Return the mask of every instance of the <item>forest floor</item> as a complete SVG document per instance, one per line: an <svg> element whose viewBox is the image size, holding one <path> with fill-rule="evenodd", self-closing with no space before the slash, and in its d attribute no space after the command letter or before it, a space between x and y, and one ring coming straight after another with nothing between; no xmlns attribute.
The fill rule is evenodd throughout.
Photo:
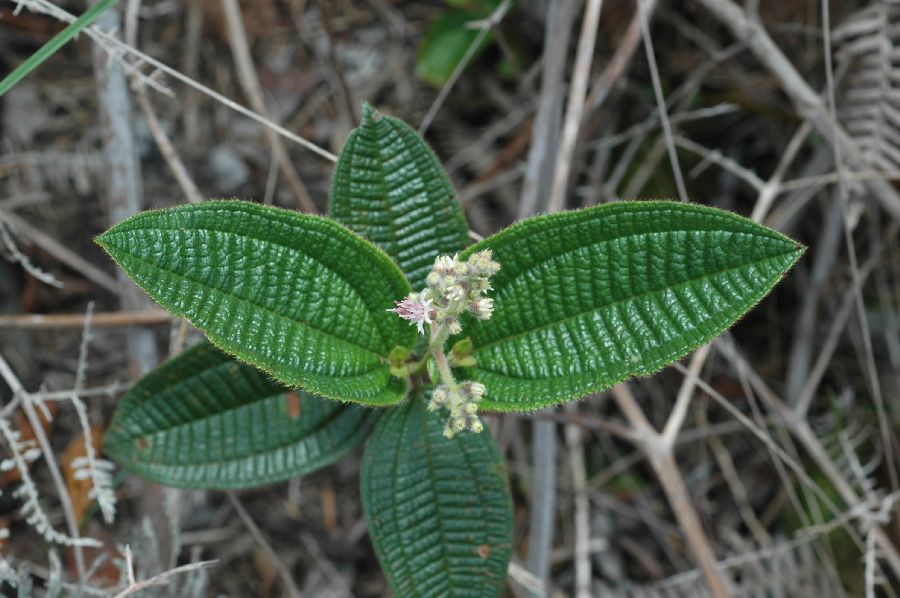
<svg viewBox="0 0 900 598"><path fill-rule="evenodd" d="M334 166L330 159L356 124L364 101L423 130L454 184L473 232L485 236L529 214L632 198L677 198L732 210L789 235L810 247L804 258L760 305L717 341L658 374L557 411L488 417L508 465L516 513L514 554L507 595L583 596L699 596L708 590L693 550L696 539L678 523L685 508L699 515L702 537L739 596L896 596L900 591L900 520L897 516L900 396L900 189L900 10L886 0L743 2L732 0L546 1L266 0L122 0L88 35L83 33L0 100L0 317L0 417L5 429L42 450L29 472L50 526L65 531L67 501L81 522L80 533L104 544L84 551L88 595L229 596L384 596L389 592L367 534L357 490L361 451L305 478L232 494L164 488L115 470L117 514L107 525L73 472L72 461L84 452L84 427L71 396L81 397L94 437L102 435L118 399L139 376L200 336L127 287L92 238L131 212L210 197L236 197L324 214ZM71 595L79 571L74 549L49 546L27 516L21 471L0 464L0 571L40 595ZM12 70L88 6L82 1L0 0L0 75ZM428 31L453 5L471 6L477 29L459 27L436 54ZM627 405L644 414L652 429L635 428L646 441L665 429L670 448L660 453L615 431L636 425ZM686 503L660 484L658 463L688 487ZM54 414L40 426L22 405L23 397ZM583 26L584 14L601 4L599 27ZM155 587L139 589L139 582L181 567ZM125 545L129 550L137 580L128 580ZM550 469L539 457L557 447Z"/></svg>

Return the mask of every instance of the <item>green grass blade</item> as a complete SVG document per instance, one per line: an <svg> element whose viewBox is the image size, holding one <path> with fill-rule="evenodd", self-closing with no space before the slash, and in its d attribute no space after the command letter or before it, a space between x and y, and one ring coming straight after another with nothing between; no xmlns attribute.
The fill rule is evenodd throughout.
<svg viewBox="0 0 900 598"><path fill-rule="evenodd" d="M105 11L118 0L101 0L49 41L0 82L0 98L2 96L56 52L75 36L89 26Z"/></svg>

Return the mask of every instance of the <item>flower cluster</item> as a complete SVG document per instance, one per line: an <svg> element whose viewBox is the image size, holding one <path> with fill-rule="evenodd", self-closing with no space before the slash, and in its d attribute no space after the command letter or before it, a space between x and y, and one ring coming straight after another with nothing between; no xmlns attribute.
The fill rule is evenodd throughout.
<svg viewBox="0 0 900 598"><path fill-rule="evenodd" d="M464 430L480 433L483 429L483 425L477 415L478 408L477 404L483 396L486 389L484 385L478 382L469 381L454 385L440 384L435 388L427 408L431 412L445 407L450 413L450 417L444 429L444 435L449 438Z"/></svg>
<svg viewBox="0 0 900 598"><path fill-rule="evenodd" d="M491 289L489 278L497 273L500 267L492 258L490 249L474 253L467 261L460 261L457 257L441 256L436 259L434 267L426 280L428 287L423 293L423 299L430 300L434 307L435 323L441 327L446 326L450 334L458 334L462 329L458 318L467 310L480 320L488 320L493 312L493 300L483 295Z"/></svg>
<svg viewBox="0 0 900 598"><path fill-rule="evenodd" d="M480 320L488 320L493 312L493 299L482 296L491 289L489 278L497 273L500 267L498 263L493 261L490 249L473 254L467 261L460 261L458 257L441 256L437 257L431 273L427 277L427 288L419 293L413 293L404 299L396 302L396 307L388 309L417 327L421 335L425 333L424 324L435 325L441 330L445 330L450 334L457 334L461 332L460 316L467 311Z"/></svg>
<svg viewBox="0 0 900 598"><path fill-rule="evenodd" d="M418 293L414 293L396 303L396 307L387 310L417 326L419 333L425 334L425 323L430 327L429 351L437 370L432 376L436 384L428 408L431 412L446 408L450 415L443 434L449 438L464 430L478 433L484 429L478 415L478 403L485 393L485 385L474 381L456 382L443 346L450 335L462 332L461 317L466 311L479 320L487 320L492 316L494 307L493 300L485 295L491 289L490 278L499 271L500 265L494 261L490 249L474 253L464 262L457 257L439 256L426 279L427 288Z"/></svg>

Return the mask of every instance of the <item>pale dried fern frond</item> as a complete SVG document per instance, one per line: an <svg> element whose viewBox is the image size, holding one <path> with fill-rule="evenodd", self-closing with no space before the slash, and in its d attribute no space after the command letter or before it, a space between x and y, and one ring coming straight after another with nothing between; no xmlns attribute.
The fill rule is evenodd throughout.
<svg viewBox="0 0 900 598"><path fill-rule="evenodd" d="M103 546L100 542L91 538L73 538L56 530L51 524L49 518L40 503L37 487L34 483L30 473L29 462L40 456L40 452L32 442L21 438L21 433L17 430L5 419L0 416L0 438L7 447L11 455L9 459L5 459L0 464L0 468L18 470L21 481L20 486L13 492L13 496L23 501L21 512L27 524L34 528L47 542L68 546L83 546L96 547Z"/></svg>
<svg viewBox="0 0 900 598"><path fill-rule="evenodd" d="M776 596L815 596L819 598L842 598L846 595L835 583L833 578L817 559L809 538L780 543L720 561L719 565L724 574L732 581L735 598L750 598ZM594 587L595 595L626 598L702 598L710 595L699 570L692 570L650 585L617 589L601 583Z"/></svg>
<svg viewBox="0 0 900 598"><path fill-rule="evenodd" d="M884 455L883 446L878 442L870 442L879 434L876 427L857 406L857 396L848 390L835 399L831 409L820 414L810 416L809 421L816 435L844 478L864 497L871 497L876 489L875 473L882 464Z"/></svg>
<svg viewBox="0 0 900 598"><path fill-rule="evenodd" d="M900 3L881 0L854 14L832 32L838 73L843 73L843 79L838 92L838 117L858 146L868 167L876 171L893 172L900 170Z"/></svg>

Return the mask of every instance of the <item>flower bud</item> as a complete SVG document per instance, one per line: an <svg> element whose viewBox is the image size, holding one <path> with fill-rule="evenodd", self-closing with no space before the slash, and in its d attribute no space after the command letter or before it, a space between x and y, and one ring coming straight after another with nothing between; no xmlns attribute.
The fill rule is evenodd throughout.
<svg viewBox="0 0 900 598"><path fill-rule="evenodd" d="M451 258L451 257L445 255L437 256L433 269L434 271L439 273L446 274L454 270L457 263L456 257Z"/></svg>
<svg viewBox="0 0 900 598"><path fill-rule="evenodd" d="M478 401L485 395L486 387L482 383L473 381L464 383L463 390L472 401Z"/></svg>
<svg viewBox="0 0 900 598"><path fill-rule="evenodd" d="M477 319L482 320L486 320L490 319L493 313L494 305L493 299L485 297L480 297L473 301L470 306L470 310Z"/></svg>
<svg viewBox="0 0 900 598"><path fill-rule="evenodd" d="M449 301L454 302L463 301L466 297L467 293L465 288L459 283L455 283L450 286L446 289L444 294Z"/></svg>

